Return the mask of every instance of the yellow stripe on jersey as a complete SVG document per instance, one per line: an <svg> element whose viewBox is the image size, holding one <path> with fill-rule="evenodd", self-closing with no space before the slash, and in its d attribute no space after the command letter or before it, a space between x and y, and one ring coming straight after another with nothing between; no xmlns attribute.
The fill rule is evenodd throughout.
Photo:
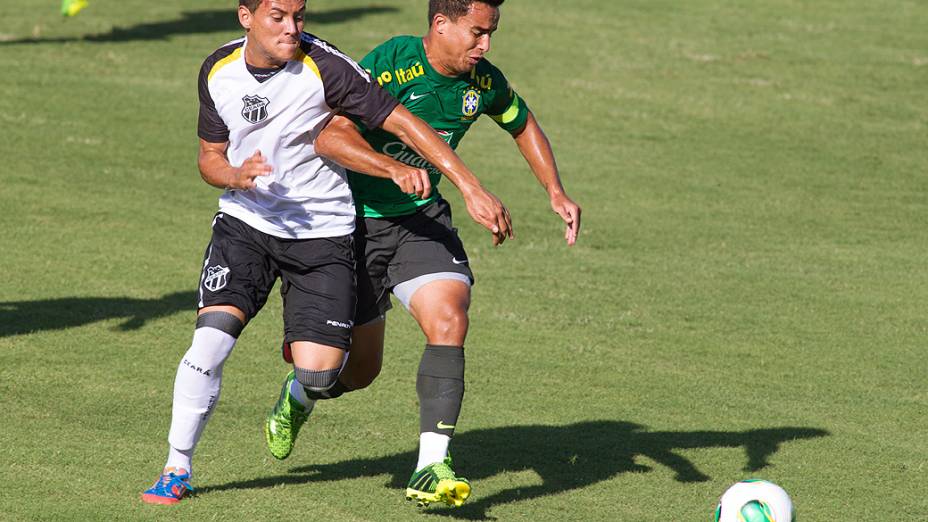
<svg viewBox="0 0 928 522"><path fill-rule="evenodd" d="M519 115L519 97L513 92L513 99L511 104L507 110L501 115L489 115L495 121L502 124L507 124L515 120Z"/></svg>
<svg viewBox="0 0 928 522"><path fill-rule="evenodd" d="M301 61L314 72L317 77L321 79L321 74L317 65L313 59L300 50L297 54L296 60Z"/></svg>
<svg viewBox="0 0 928 522"><path fill-rule="evenodd" d="M234 61L238 60L242 54L242 47L237 47L231 54L220 60L215 63L210 71L208 75L208 83L212 78L213 76L223 67Z"/></svg>

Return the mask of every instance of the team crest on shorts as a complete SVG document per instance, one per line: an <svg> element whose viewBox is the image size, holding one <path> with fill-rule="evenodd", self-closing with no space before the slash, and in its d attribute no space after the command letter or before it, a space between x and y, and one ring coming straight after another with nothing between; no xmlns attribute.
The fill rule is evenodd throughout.
<svg viewBox="0 0 928 522"><path fill-rule="evenodd" d="M252 96L247 95L243 97L244 106L242 110L242 115L246 121L254 124L264 120L268 117L267 107L269 103L268 99L256 95Z"/></svg>
<svg viewBox="0 0 928 522"><path fill-rule="evenodd" d="M206 271L206 275L204 279L204 287L210 291L215 292L225 287L228 281L229 268L217 265L212 267L207 267Z"/></svg>
<svg viewBox="0 0 928 522"><path fill-rule="evenodd" d="M479 106L480 96L476 89L471 88L465 91L463 98L462 113L467 118L472 118L476 115Z"/></svg>

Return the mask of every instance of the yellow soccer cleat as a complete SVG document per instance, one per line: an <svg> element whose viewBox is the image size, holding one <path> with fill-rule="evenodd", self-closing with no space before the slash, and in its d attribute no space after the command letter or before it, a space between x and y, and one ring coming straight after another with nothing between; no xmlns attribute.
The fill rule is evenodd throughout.
<svg viewBox="0 0 928 522"><path fill-rule="evenodd" d="M432 503L444 503L450 506L457 507L461 506L471 494L471 487L467 479L456 476L450 466L450 458L446 458L444 462L431 464L413 474L407 486L406 493L406 500L415 500L420 507L425 507Z"/></svg>
<svg viewBox="0 0 928 522"><path fill-rule="evenodd" d="M62 0L61 8L61 12L63 16L68 17L72 17L78 14L83 9L88 6L88 0Z"/></svg>

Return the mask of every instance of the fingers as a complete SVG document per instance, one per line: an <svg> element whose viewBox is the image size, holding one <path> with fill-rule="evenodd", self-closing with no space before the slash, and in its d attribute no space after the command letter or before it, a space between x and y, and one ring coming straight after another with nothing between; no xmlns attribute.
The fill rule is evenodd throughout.
<svg viewBox="0 0 928 522"><path fill-rule="evenodd" d="M422 169L415 169L410 174L408 183L410 188L407 193L414 194L421 199L425 199L429 197L431 190L431 184L427 173Z"/></svg>
<svg viewBox="0 0 928 522"><path fill-rule="evenodd" d="M494 246L500 245L508 238L514 238L511 216L507 208L497 199L495 201L496 205L492 216L489 220L490 226L488 227L493 234L492 240Z"/></svg>
<svg viewBox="0 0 928 522"><path fill-rule="evenodd" d="M246 159L236 173L235 177L237 182L231 187L234 188L247 190L256 188L255 178L269 175L273 171L272 166L266 163L266 159L258 149L253 155Z"/></svg>
<svg viewBox="0 0 928 522"><path fill-rule="evenodd" d="M566 225L564 237L568 245L571 246L575 244L579 235L581 210L580 207L568 199L566 199L556 203L552 201L552 206L555 212L559 215Z"/></svg>
<svg viewBox="0 0 928 522"><path fill-rule="evenodd" d="M421 193L417 192L422 199L426 199L430 196L432 188L431 184L430 179L427 172L423 169L418 169L418 177L420 181L421 187Z"/></svg>
<svg viewBox="0 0 928 522"><path fill-rule="evenodd" d="M568 206L558 213L559 213L566 225L565 230L565 239L568 245L571 246L575 244L578 237L580 224L580 211L578 207L572 207Z"/></svg>
<svg viewBox="0 0 928 522"><path fill-rule="evenodd" d="M409 169L393 176L394 183L406 194L413 194L422 199L426 199L430 196L432 187L427 171L423 169Z"/></svg>
<svg viewBox="0 0 928 522"><path fill-rule="evenodd" d="M571 220L568 224L568 245L572 245L575 244L579 236L579 232L581 224L581 210L579 206L573 205L570 210L570 214Z"/></svg>
<svg viewBox="0 0 928 522"><path fill-rule="evenodd" d="M508 238L514 238L514 233L511 216L507 208L500 203L501 208L498 216L499 232L503 239Z"/></svg>
<svg viewBox="0 0 928 522"><path fill-rule="evenodd" d="M508 210L497 197L484 189L464 196L468 211L473 219L492 233L491 241L494 246L500 245L508 238L514 237L511 217Z"/></svg>

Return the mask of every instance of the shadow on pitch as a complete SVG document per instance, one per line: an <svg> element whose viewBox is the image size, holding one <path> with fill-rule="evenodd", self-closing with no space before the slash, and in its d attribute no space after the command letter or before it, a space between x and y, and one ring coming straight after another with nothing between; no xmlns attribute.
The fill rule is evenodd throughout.
<svg viewBox="0 0 928 522"><path fill-rule="evenodd" d="M702 448L744 448L746 460L743 470L748 474L769 466L769 459L784 442L828 436L828 431L814 428L788 427L760 429L737 432L713 431L649 432L641 425L618 421L592 421L562 426L514 426L464 432L455 437L453 446L457 458L455 468L475 485L475 496L460 509L431 508L428 513L462 519L481 520L488 519L488 510L495 505L527 500L589 487L623 473L642 473L651 471L650 467L635 462L642 455L674 471L676 481L686 483L711 480L691 462L679 454L679 450ZM280 484L300 484L385 475L390 477L385 485L401 494L416 459L416 453L411 451L379 458L349 460L331 464L310 465L291 469L289 474L200 488L199 493L235 489L269 488ZM528 484L485 494L480 491L479 480L502 473L532 471L538 478L527 479Z"/></svg>
<svg viewBox="0 0 928 522"><path fill-rule="evenodd" d="M0 41L0 45L80 42L119 42L163 40L176 35L231 32L242 32L241 28L234 8L210 10L188 11L182 13L179 19L138 24L128 27L115 27L107 33L69 37L25 38ZM396 7L382 6L363 7L334 9L318 12L310 10L307 16L306 30L311 32L314 25L338 23L360 18L367 15L398 12Z"/></svg>
<svg viewBox="0 0 928 522"><path fill-rule="evenodd" d="M0 337L50 330L59 330L76 327L103 320L118 319L126 319L117 328L126 331L140 329L147 321L171 315L184 310L191 311L191 319L196 306L196 292L177 292L155 299L113 298L96 297L64 298L30 301L0 302Z"/></svg>

